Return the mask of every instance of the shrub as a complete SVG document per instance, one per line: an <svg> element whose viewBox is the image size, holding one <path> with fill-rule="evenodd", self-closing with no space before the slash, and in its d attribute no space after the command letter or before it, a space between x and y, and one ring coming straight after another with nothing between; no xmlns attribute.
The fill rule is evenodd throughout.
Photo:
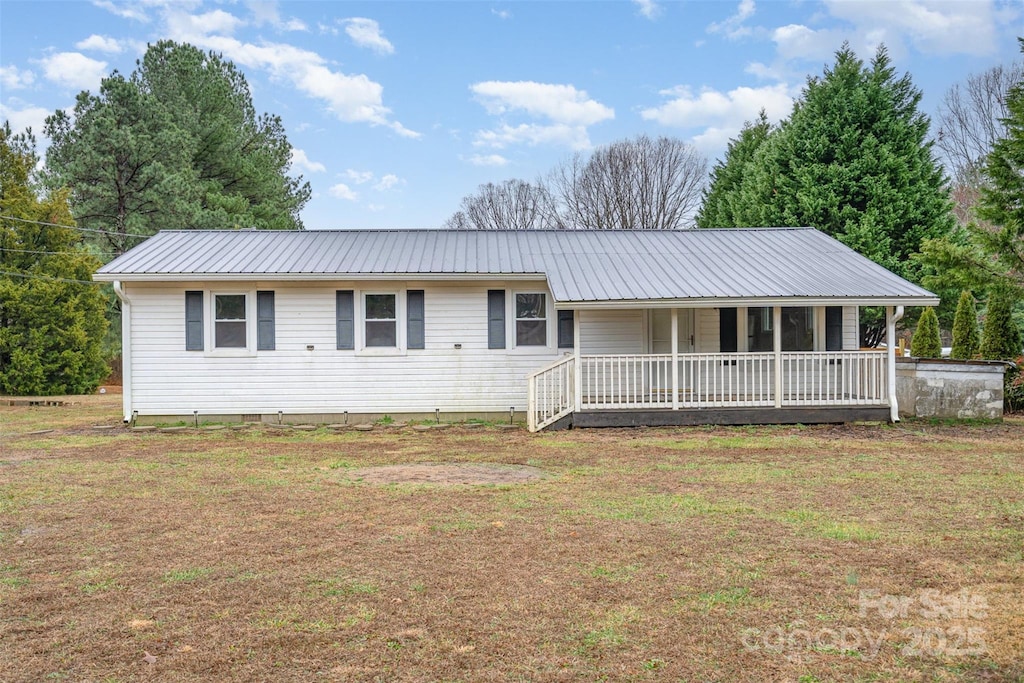
<svg viewBox="0 0 1024 683"><path fill-rule="evenodd" d="M960 296L955 315L952 334L952 348L950 357L954 359L972 359L978 354L980 347L980 336L976 309L974 299L970 291L964 290Z"/></svg>
<svg viewBox="0 0 1024 683"><path fill-rule="evenodd" d="M997 290L990 295L987 310L981 345L981 354L983 358L991 360L1011 360L1020 356L1022 351L1022 344L1020 331L1012 317L1012 300L1008 292Z"/></svg>
<svg viewBox="0 0 1024 683"><path fill-rule="evenodd" d="M937 358L941 356L941 342L937 317L933 308L928 307L920 317L915 333L912 338L911 349L911 355L918 358Z"/></svg>
<svg viewBox="0 0 1024 683"><path fill-rule="evenodd" d="M1016 367L1012 368L1008 368L1004 377L1004 412L1019 412L1024 411L1024 354L1015 360Z"/></svg>

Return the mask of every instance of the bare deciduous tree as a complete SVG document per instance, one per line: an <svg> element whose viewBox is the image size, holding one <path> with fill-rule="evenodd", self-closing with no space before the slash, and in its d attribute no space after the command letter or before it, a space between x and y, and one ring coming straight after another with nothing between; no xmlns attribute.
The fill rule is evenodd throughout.
<svg viewBox="0 0 1024 683"><path fill-rule="evenodd" d="M1006 128L1003 122L1009 115L1006 106L1007 95L1010 87L1024 79L1024 65L1018 62L1006 66L996 66L980 74L973 74L962 84L955 84L948 90L938 111L938 131L935 143L942 151L955 183L975 187L978 180L978 169L991 150L995 141L1005 136Z"/></svg>
<svg viewBox="0 0 1024 683"><path fill-rule="evenodd" d="M531 183L516 179L481 185L476 193L463 199L459 210L444 223L443 227L500 230L551 229L673 229L690 227L700 204L708 173L708 159L682 140L665 137L655 139L642 135L597 149L591 155L576 154L554 170L546 181Z"/></svg>
<svg viewBox="0 0 1024 683"><path fill-rule="evenodd" d="M635 138L614 143L596 150L587 158L578 153L554 171L551 180L553 191L561 202L564 222L572 227L584 229L675 229L689 227L699 206L708 174L708 159L690 145L677 138L661 137L655 139L642 135Z"/></svg>
<svg viewBox="0 0 1024 683"><path fill-rule="evenodd" d="M512 230L548 229L561 227L554 201L548 189L541 183L536 184L517 179L509 179L498 184L488 183L479 186L477 193L463 198L460 209L445 222L444 227L463 229Z"/></svg>

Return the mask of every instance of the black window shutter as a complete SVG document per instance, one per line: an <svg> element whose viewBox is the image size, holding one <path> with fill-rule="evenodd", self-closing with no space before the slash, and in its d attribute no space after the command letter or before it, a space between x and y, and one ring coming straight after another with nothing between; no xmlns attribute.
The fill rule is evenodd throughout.
<svg viewBox="0 0 1024 683"><path fill-rule="evenodd" d="M840 306L831 306L826 308L825 335L826 351L841 351L843 346L843 308Z"/></svg>
<svg viewBox="0 0 1024 683"><path fill-rule="evenodd" d="M271 291L257 291L257 350L276 350L275 315L275 293Z"/></svg>
<svg viewBox="0 0 1024 683"><path fill-rule="evenodd" d="M505 290L488 290L488 349L506 349L505 310Z"/></svg>
<svg viewBox="0 0 1024 683"><path fill-rule="evenodd" d="M574 348L574 312L571 310L557 310L558 319L557 328L558 348Z"/></svg>
<svg viewBox="0 0 1024 683"><path fill-rule="evenodd" d="M425 349L424 300L424 290L407 290L407 349Z"/></svg>
<svg viewBox="0 0 1024 683"><path fill-rule="evenodd" d="M204 350L203 309L203 291L185 291L186 350L195 350L200 351Z"/></svg>
<svg viewBox="0 0 1024 683"><path fill-rule="evenodd" d="M354 350L354 290L337 290L336 295L336 318L337 350Z"/></svg>
<svg viewBox="0 0 1024 683"><path fill-rule="evenodd" d="M727 353L732 353L737 352L738 348L737 341L737 308L719 308L720 342L720 352Z"/></svg>

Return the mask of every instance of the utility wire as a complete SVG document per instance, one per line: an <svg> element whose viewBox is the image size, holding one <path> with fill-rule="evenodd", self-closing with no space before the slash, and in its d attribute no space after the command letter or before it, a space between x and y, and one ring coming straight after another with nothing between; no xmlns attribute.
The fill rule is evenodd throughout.
<svg viewBox="0 0 1024 683"><path fill-rule="evenodd" d="M9 271L0 271L0 275L4 275L13 277L17 277L55 282L102 285L106 283L89 280L90 281L54 277L34 274L13 272Z"/></svg>
<svg viewBox="0 0 1024 683"><path fill-rule="evenodd" d="M78 255L82 254L96 256L116 256L113 252L69 251L47 251L29 250L13 249L4 247L0 247L0 252L4 252L41 255Z"/></svg>
<svg viewBox="0 0 1024 683"><path fill-rule="evenodd" d="M144 239L148 237L147 235L139 235L106 230L92 229L75 226L26 219L4 215L0 215L0 219L12 220L26 223L53 227L57 227L93 233L117 236L124 238L137 238Z"/></svg>

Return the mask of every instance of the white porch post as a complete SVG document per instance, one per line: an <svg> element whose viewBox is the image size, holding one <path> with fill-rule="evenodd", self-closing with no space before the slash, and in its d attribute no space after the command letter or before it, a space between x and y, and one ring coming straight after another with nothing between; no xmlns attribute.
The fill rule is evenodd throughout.
<svg viewBox="0 0 1024 683"><path fill-rule="evenodd" d="M679 410L679 355L678 350L679 342L678 319L678 308L671 308L671 358L672 388L672 410Z"/></svg>
<svg viewBox="0 0 1024 683"><path fill-rule="evenodd" d="M895 360L896 342L895 324L903 315L903 306L898 307L895 312L892 306L886 306L886 335L887 379L890 410L890 418L892 422L899 422L899 416L898 403L896 389L896 364Z"/></svg>
<svg viewBox="0 0 1024 683"><path fill-rule="evenodd" d="M133 416L132 381L132 346L131 342L132 308L130 300L121 281L113 281L113 290L122 303L122 388L123 394L122 399L124 419L125 424L131 422Z"/></svg>
<svg viewBox="0 0 1024 683"><path fill-rule="evenodd" d="M773 312L773 345L775 370L774 381L774 404L775 408L782 408L782 395L783 385L782 370L781 331L782 314L780 306L774 306L772 310Z"/></svg>
<svg viewBox="0 0 1024 683"><path fill-rule="evenodd" d="M580 323L580 319L581 313L579 309L575 309L573 318L574 366L574 411L579 412L582 408L582 386L583 382L581 356Z"/></svg>

